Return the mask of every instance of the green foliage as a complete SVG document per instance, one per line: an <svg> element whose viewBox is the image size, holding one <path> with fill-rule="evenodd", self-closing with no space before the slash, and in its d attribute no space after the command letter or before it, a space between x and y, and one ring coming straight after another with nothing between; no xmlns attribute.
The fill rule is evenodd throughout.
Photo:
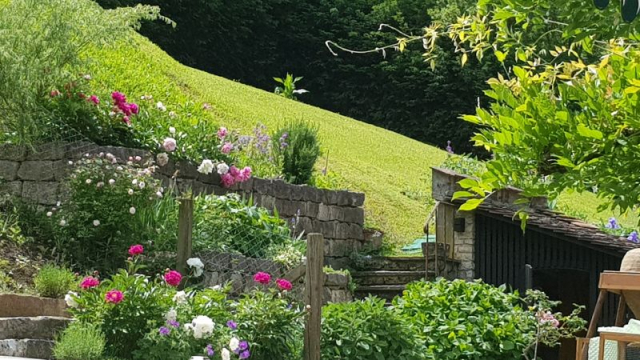
<svg viewBox="0 0 640 360"><path fill-rule="evenodd" d="M56 359L61 360L102 360L105 346L105 337L98 326L79 322L73 322L62 332L53 349L53 353Z"/></svg>
<svg viewBox="0 0 640 360"><path fill-rule="evenodd" d="M307 122L299 121L290 123L283 127L277 130L272 138L273 142L273 148L281 165L283 175L286 181L295 184L307 184L312 178L315 164L321 153L318 137L318 127Z"/></svg>
<svg viewBox="0 0 640 360"><path fill-rule="evenodd" d="M255 206L251 201L246 202L236 194L230 194L225 196L201 196L196 199L194 217L193 245L195 250L213 250L227 252L235 252L251 257L265 258L267 254L272 253L273 248L283 246L293 242L286 222L271 214L267 209Z"/></svg>
<svg viewBox="0 0 640 360"><path fill-rule="evenodd" d="M284 78L280 78L276 77L273 79L280 85L275 88L275 93L284 97L288 99L297 100L297 94L303 94L309 91L302 89L296 89L296 83L303 79L303 77L295 77L291 74L287 73L287 74Z"/></svg>
<svg viewBox="0 0 640 360"><path fill-rule="evenodd" d="M442 279L434 282L418 282L409 284L402 297L394 299L394 306L422 332L423 339L428 348L427 353L429 359L453 359L457 360L474 359L502 359L509 360L520 357L524 349L532 340L536 330L535 321L526 310L522 308L521 301L517 293L507 293L504 286L497 288L479 281L471 283L460 280L450 281Z"/></svg>
<svg viewBox="0 0 640 360"><path fill-rule="evenodd" d="M65 294L71 290L75 289L76 276L68 269L52 265L46 265L40 269L34 280L36 290L40 296L54 298L63 298Z"/></svg>
<svg viewBox="0 0 640 360"><path fill-rule="evenodd" d="M52 130L50 112L45 105L48 100L49 93L58 86L71 83L84 71L89 59L84 56L89 46L107 46L117 41L130 39L132 28L137 28L142 20L160 19L158 7L140 6L104 12L95 2L88 0L55 0L49 1L27 0L13 0L0 5L0 88L0 129L1 137L16 142L30 143L42 136L51 136Z"/></svg>
<svg viewBox="0 0 640 360"><path fill-rule="evenodd" d="M448 169L460 174L471 176L481 176L486 170L485 164L475 158L463 155L449 155L446 159L440 166L441 168Z"/></svg>
<svg viewBox="0 0 640 360"><path fill-rule="evenodd" d="M383 360L406 359L416 360L424 359L427 351L417 329L393 308L386 308L384 300L375 298L368 298L365 300L346 303L330 304L323 308L322 337L321 349L323 359L331 360L344 359L364 360L377 359Z"/></svg>
<svg viewBox="0 0 640 360"><path fill-rule="evenodd" d="M303 344L302 339L304 324L305 311L299 308L288 299L272 291L270 292L254 291L244 296L238 301L235 316L239 325L238 330L239 338L250 340L251 350L251 359L262 360L268 360L280 358L285 359L297 359L301 357Z"/></svg>
<svg viewBox="0 0 640 360"><path fill-rule="evenodd" d="M153 207L161 193L159 182L152 177L152 170L137 161L126 164L113 164L109 154L102 157L84 158L75 163L75 168L69 180L69 200L47 213L38 214L51 230L52 246L75 268L82 270L95 270L111 272L123 264L121 254L125 253L129 246L135 244L146 244L155 239L154 233L147 231L147 227L142 225L139 218L144 209ZM156 219L156 223L160 223L164 219Z"/></svg>

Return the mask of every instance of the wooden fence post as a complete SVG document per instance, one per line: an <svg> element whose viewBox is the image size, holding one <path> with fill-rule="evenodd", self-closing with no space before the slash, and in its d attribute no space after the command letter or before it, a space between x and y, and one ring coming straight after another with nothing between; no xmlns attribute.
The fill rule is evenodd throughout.
<svg viewBox="0 0 640 360"><path fill-rule="evenodd" d="M323 297L324 275L323 269L324 265L324 239L322 234L312 233L307 236L307 263L305 287L305 296L308 314L304 337L304 360L320 360L321 321Z"/></svg>
<svg viewBox="0 0 640 360"><path fill-rule="evenodd" d="M177 253L177 261L176 268L182 275L186 274L187 266L186 262L191 257L192 247L193 208L194 210L193 197L189 197L180 199L179 212L178 234Z"/></svg>

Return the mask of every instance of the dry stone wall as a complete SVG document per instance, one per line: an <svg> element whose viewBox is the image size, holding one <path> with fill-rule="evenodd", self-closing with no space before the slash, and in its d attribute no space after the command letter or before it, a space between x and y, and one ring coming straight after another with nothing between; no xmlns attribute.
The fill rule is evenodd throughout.
<svg viewBox="0 0 640 360"><path fill-rule="evenodd" d="M305 186L287 184L281 180L275 180L255 178L227 189L222 187L218 174L205 175L198 173L196 164L185 161L171 161L166 165L157 169L156 176L167 186L173 178L180 190L192 189L196 194L211 194L222 195L230 192L234 192L253 199L255 204L272 210L276 209L280 217L290 222L294 219L296 232L321 232L325 238L325 254L329 263L336 259L345 259L364 245L364 194L346 191L334 191ZM66 192L64 181L72 167L71 162L80 158L85 154L111 153L120 160L125 160L132 156L140 156L147 159L153 155L143 150L108 146L101 146L86 142L52 143L32 148L14 145L0 145L0 194L10 194L43 205L53 205L65 196Z"/></svg>

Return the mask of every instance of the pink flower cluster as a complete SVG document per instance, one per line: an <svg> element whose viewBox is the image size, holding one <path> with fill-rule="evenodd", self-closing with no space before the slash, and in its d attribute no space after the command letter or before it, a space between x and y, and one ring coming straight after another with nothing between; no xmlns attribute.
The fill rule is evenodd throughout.
<svg viewBox="0 0 640 360"><path fill-rule="evenodd" d="M254 282L264 285L268 285L271 281L271 274L264 272L257 272L253 278ZM293 287L291 282L285 279L277 279L275 282L279 290L284 291L290 291Z"/></svg>
<svg viewBox="0 0 640 360"><path fill-rule="evenodd" d="M252 170L250 167L246 167L241 170L234 166L231 166L228 172L222 175L221 176L222 185L225 187L229 187L237 183L241 183L246 181L250 179L252 174Z"/></svg>
<svg viewBox="0 0 640 360"><path fill-rule="evenodd" d="M130 256L136 256L142 254L144 251L144 249L142 245L138 244L137 245L133 245L130 247L128 252Z"/></svg>
<svg viewBox="0 0 640 360"><path fill-rule="evenodd" d="M114 103L113 111L116 113L120 113L124 114L123 118L123 122L130 126L130 116L134 115L139 113L139 108L137 104L133 103L128 103L125 95L117 91L114 91L111 96Z"/></svg>
<svg viewBox="0 0 640 360"><path fill-rule="evenodd" d="M169 270L171 271L166 272L164 276L164 279L167 284L171 286L177 287L181 282L182 278L182 276L179 272L174 270Z"/></svg>
<svg viewBox="0 0 640 360"><path fill-rule="evenodd" d="M81 282L80 287L85 290L92 288L97 287L100 283L98 279L91 276L86 276Z"/></svg>
<svg viewBox="0 0 640 360"><path fill-rule="evenodd" d="M105 301L109 303L117 304L123 301L124 297L124 295L121 291L114 289L109 291L105 294Z"/></svg>
<svg viewBox="0 0 640 360"><path fill-rule="evenodd" d="M545 324L549 323L552 327L557 328L558 328L560 324L559 322L551 312L547 311L548 312L541 312L537 314L538 319L540 323L541 324Z"/></svg>

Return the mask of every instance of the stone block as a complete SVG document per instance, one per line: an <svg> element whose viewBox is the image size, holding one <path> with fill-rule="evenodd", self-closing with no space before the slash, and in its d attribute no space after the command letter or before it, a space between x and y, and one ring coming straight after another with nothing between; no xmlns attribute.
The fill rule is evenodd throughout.
<svg viewBox="0 0 640 360"><path fill-rule="evenodd" d="M221 179L219 174L215 171L211 172L213 173L207 174L197 173L196 177L196 181L197 180L203 183L208 184L220 186L221 183Z"/></svg>
<svg viewBox="0 0 640 360"><path fill-rule="evenodd" d="M288 184L282 180L273 180L272 183L271 187L271 191L272 195L279 199L290 200L291 198L290 194L291 190L291 186L292 187L296 186Z"/></svg>
<svg viewBox="0 0 640 360"><path fill-rule="evenodd" d="M312 218L316 218L318 217L320 204L314 202L306 201L304 207L304 211L302 211L302 215Z"/></svg>
<svg viewBox="0 0 640 360"><path fill-rule="evenodd" d="M302 231L304 231L306 235L312 232L313 232L313 222L311 219L304 217L300 217L298 220L297 229L298 233Z"/></svg>
<svg viewBox="0 0 640 360"><path fill-rule="evenodd" d="M14 196L20 196L22 195L22 191L23 183L20 181L13 181L9 182L0 182L0 194L8 194Z"/></svg>
<svg viewBox="0 0 640 360"><path fill-rule="evenodd" d="M23 199L29 200L35 202L39 204L48 205L55 205L58 199L57 196L59 184L55 182L37 182L25 181L23 184L22 195Z"/></svg>
<svg viewBox="0 0 640 360"><path fill-rule="evenodd" d="M27 146L8 144L0 144L0 160L17 161L21 161L25 159L27 151Z"/></svg>
<svg viewBox="0 0 640 360"><path fill-rule="evenodd" d="M276 198L272 196L266 195L261 195L260 198L260 202L259 206L272 210L277 207L276 206Z"/></svg>
<svg viewBox="0 0 640 360"><path fill-rule="evenodd" d="M338 204L340 200L340 191L322 190L323 192L323 200L322 202L327 205L338 205Z"/></svg>
<svg viewBox="0 0 640 360"><path fill-rule="evenodd" d="M324 283L325 286L336 287L347 287L349 282L349 276L343 274L335 273L328 273L330 274L325 274L325 278Z"/></svg>
<svg viewBox="0 0 640 360"><path fill-rule="evenodd" d="M168 163L163 166L158 165L155 172L161 174L170 178L174 176L176 169L176 165L174 161L169 159Z"/></svg>
<svg viewBox="0 0 640 360"><path fill-rule="evenodd" d="M64 143L46 143L48 144L37 145L33 149L29 149L27 153L26 160L60 160L64 158L66 153L68 144Z"/></svg>
<svg viewBox="0 0 640 360"><path fill-rule="evenodd" d="M175 164L178 175L180 178L195 179L201 174L197 170L197 166L188 161L184 160L180 160Z"/></svg>
<svg viewBox="0 0 640 360"><path fill-rule="evenodd" d="M66 305L63 299L58 299L44 298L35 296L14 294L0 294L0 318L13 317L33 317L42 316L65 317L72 317L66 310Z"/></svg>
<svg viewBox="0 0 640 360"><path fill-rule="evenodd" d="M364 240L364 231L362 226L354 223L350 224L349 225L349 234L348 238L358 240Z"/></svg>
<svg viewBox="0 0 640 360"><path fill-rule="evenodd" d="M54 179L54 170L52 161L26 161L22 163L18 171L18 177L23 180L40 181L48 181Z"/></svg>
<svg viewBox="0 0 640 360"><path fill-rule="evenodd" d="M321 203L318 208L318 212L317 219L321 221L327 221L334 220L332 217L332 207Z"/></svg>
<svg viewBox="0 0 640 360"><path fill-rule="evenodd" d="M18 171L20 164L19 162L8 161L4 160L0 160L0 179L6 181L11 181L16 180Z"/></svg>
<svg viewBox="0 0 640 360"><path fill-rule="evenodd" d="M338 257L326 256L325 259L325 264L326 266L330 266L334 269L338 270L342 269L346 269L350 267L352 262L350 257Z"/></svg>
<svg viewBox="0 0 640 360"><path fill-rule="evenodd" d="M222 285L220 281L219 280L219 272L204 271L204 275L203 284L206 287L212 287L218 285Z"/></svg>
<svg viewBox="0 0 640 360"><path fill-rule="evenodd" d="M349 192L348 195L349 200L348 205L352 207L361 207L364 205L365 199L365 193Z"/></svg>
<svg viewBox="0 0 640 360"><path fill-rule="evenodd" d="M342 208L343 213L343 217L342 221L350 223L353 223L363 225L365 217L364 210L363 208Z"/></svg>
<svg viewBox="0 0 640 360"><path fill-rule="evenodd" d="M474 254L472 253L458 253L457 256L457 260L460 260L464 262L467 261L473 261L474 259Z"/></svg>
<svg viewBox="0 0 640 360"><path fill-rule="evenodd" d="M305 191L307 187L306 185L294 185L290 186L290 191L289 196L290 194L290 199L296 201L305 200L304 197Z"/></svg>
<svg viewBox="0 0 640 360"><path fill-rule="evenodd" d="M335 227L336 231L335 232L335 238L338 239L348 239L350 236L350 226L348 223L336 222L335 221L336 226Z"/></svg>
<svg viewBox="0 0 640 360"><path fill-rule="evenodd" d="M320 231L323 235L325 238L332 239L336 238L336 222L320 222L320 227L321 225Z"/></svg>
<svg viewBox="0 0 640 360"><path fill-rule="evenodd" d="M271 190L271 185L272 181L271 180L255 178L253 183L253 187L254 191L260 194L271 195L272 195Z"/></svg>
<svg viewBox="0 0 640 360"><path fill-rule="evenodd" d="M339 257L350 256L354 251L354 240L339 240L325 239L325 256L335 257Z"/></svg>
<svg viewBox="0 0 640 360"><path fill-rule="evenodd" d="M305 189L304 200L307 201L311 201L316 203L320 203L324 202L324 196L325 190L312 187L308 187Z"/></svg>
<svg viewBox="0 0 640 360"><path fill-rule="evenodd" d="M32 338L48 340L54 340L57 333L68 325L71 320L65 317L37 316L39 317L14 317L0 318L0 339L23 339Z"/></svg>
<svg viewBox="0 0 640 360"><path fill-rule="evenodd" d="M279 199L275 201L280 205L277 207L280 215L287 217L291 217L295 216L299 214L303 215L302 212L305 208L305 204L297 201L283 200Z"/></svg>
<svg viewBox="0 0 640 360"><path fill-rule="evenodd" d="M57 160L59 161L54 161L53 166L54 179L57 181L61 181L64 180L70 175L74 168L73 165L69 165L69 160Z"/></svg>
<svg viewBox="0 0 640 360"><path fill-rule="evenodd" d="M52 340L29 339L8 339L6 340L0 340L0 356L6 356L33 359L48 359L52 358L52 350L54 343Z"/></svg>

